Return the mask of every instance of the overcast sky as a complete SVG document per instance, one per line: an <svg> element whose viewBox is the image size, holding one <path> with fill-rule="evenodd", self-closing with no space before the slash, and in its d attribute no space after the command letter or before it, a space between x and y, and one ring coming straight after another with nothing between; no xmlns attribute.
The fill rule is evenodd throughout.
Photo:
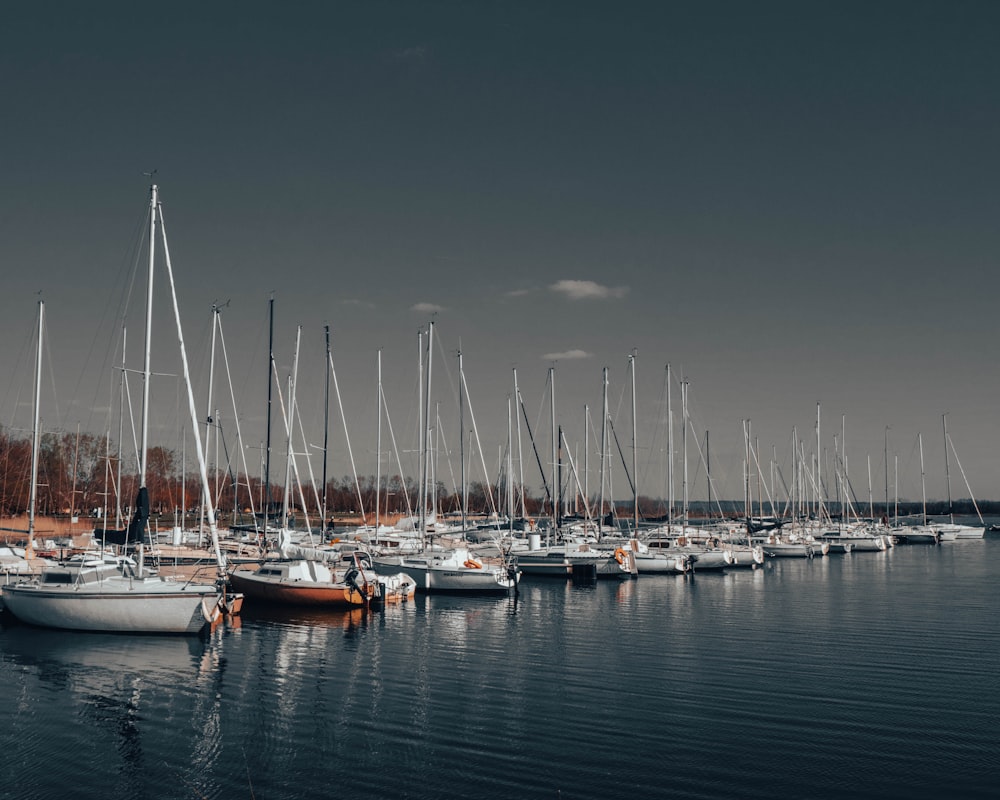
<svg viewBox="0 0 1000 800"><path fill-rule="evenodd" d="M665 370L689 382L691 496L706 494L693 443L708 431L717 494L742 497L743 421L749 418L766 472L773 453L788 479L793 428L814 453L818 403L824 451L846 443L851 481L866 504L869 462L876 503L884 497L886 428L890 477L904 497L920 500L919 434L923 436L928 496L946 497L942 414L971 487L979 498L1000 498L997 255L1000 251L1000 6L992 2L575 2L59 3L43 1L0 9L3 173L0 195L0 256L3 266L0 422L17 430L29 426L36 293L45 299L47 354L42 413L47 429L108 429L127 282L152 170L161 192L200 414L206 401L212 303L219 303L237 410L216 362L216 405L231 445L238 415L249 460L258 461L266 411L268 298L275 297L275 352L281 382L291 370L297 326L302 326L298 403L310 446L322 444L325 324L330 326L337 377L358 470L371 475L376 447L376 354L381 348L388 412L402 452L416 443L417 332L435 319L434 382L446 444L458 450L457 353L461 347L471 404L490 471L505 440L513 367L546 465L549 459L548 370L554 366L557 415L576 458L584 462L585 406L591 414L590 483L595 488L604 366L615 428L627 453L631 432L628 355L635 352L640 486L649 494L665 493ZM177 381L156 378L158 436L177 435ZM158 322L153 370L176 375L174 332ZM332 401L330 471L350 472L338 405ZM141 302L130 303L127 349L134 368L141 364ZM969 496L951 453L952 494ZM527 483L541 487L533 456L524 456ZM680 455L680 390L671 392ZM274 418L274 449L284 455L280 417Z"/></svg>

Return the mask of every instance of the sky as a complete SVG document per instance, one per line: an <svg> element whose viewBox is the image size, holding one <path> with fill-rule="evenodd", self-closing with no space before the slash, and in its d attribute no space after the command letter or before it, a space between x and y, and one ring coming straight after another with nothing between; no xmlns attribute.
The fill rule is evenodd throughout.
<svg viewBox="0 0 1000 800"><path fill-rule="evenodd" d="M273 297L276 382L286 394L301 328L296 396L303 436L292 448L313 453L313 471L320 475L326 372L325 325L341 400L329 402L330 474L375 473L380 350L383 390L401 461L415 462L419 332L435 323L432 372L438 431L452 452L459 448L457 385L460 353L481 450L492 478L507 440L508 401L516 368L523 404L524 479L537 492L542 482L528 448L524 415L550 475L550 369L567 447L595 492L600 451L602 369L607 368L610 412L627 461L631 460L631 356L634 356L637 462L641 492L666 495L666 386L674 418L675 480L684 472L680 381L687 381L689 496L705 497L705 468L697 461L707 432L715 496L742 498L746 419L767 481L772 460L791 478L792 431L815 454L817 415L824 464L845 451L854 494L884 502L886 478L901 498L920 500L922 443L927 497L1000 499L996 298L1000 252L1000 6L991 2L178 2L169 4L10 2L0 9L0 423L13 431L31 427L33 352L38 298L45 299L43 425L48 430L115 431L122 327L131 370L139 369L144 275L130 276L156 170L199 414L207 407L211 373L218 417L231 445L237 422L251 472L258 472L267 408L268 301ZM182 408L175 336L168 316L154 322L153 440L178 441ZM219 305L229 378L210 366L213 303ZM284 424L272 413L272 474L284 472ZM615 495L628 495L617 457ZM943 419L954 446L946 468Z"/></svg>

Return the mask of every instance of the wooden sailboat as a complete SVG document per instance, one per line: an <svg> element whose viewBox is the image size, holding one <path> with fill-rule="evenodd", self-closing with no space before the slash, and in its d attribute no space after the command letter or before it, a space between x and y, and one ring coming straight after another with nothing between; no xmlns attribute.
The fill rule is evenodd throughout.
<svg viewBox="0 0 1000 800"><path fill-rule="evenodd" d="M218 544L218 536L208 486L206 465L197 426L189 374L157 186L152 185L150 195L148 284L146 303L146 344L144 360L139 488L134 515L127 529L121 532L126 541L140 541L149 516L149 497L146 483L151 365L150 356L156 229L159 221L166 267L170 281L174 313L192 424L194 429L208 518L219 571L219 581L209 583L181 582L160 576L143 563L141 543L138 549L138 561L125 554L102 553L82 555L43 570L36 580L3 587L5 607L22 622L47 628L124 633L195 634L221 615L228 602L223 589L224 563ZM238 600L228 608L238 611Z"/></svg>

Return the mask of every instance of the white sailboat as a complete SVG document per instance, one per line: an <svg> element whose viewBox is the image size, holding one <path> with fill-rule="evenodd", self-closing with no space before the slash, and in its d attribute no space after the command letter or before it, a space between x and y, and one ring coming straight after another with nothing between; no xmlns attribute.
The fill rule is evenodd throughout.
<svg viewBox="0 0 1000 800"><path fill-rule="evenodd" d="M377 556L373 560L376 571L381 575L403 572L416 582L417 590L423 592L444 592L478 594L505 594L516 588L520 575L518 568L504 559L498 564L486 562L472 554L467 547L458 546L445 549L424 548L420 552ZM430 417L431 378L434 322L428 326L427 347L427 379L421 406L421 478L418 517L420 538L424 538L428 529L428 489L430 482L428 421Z"/></svg>
<svg viewBox="0 0 1000 800"><path fill-rule="evenodd" d="M219 569L220 582L205 583L183 582L160 576L144 565L140 543L138 562L127 556L104 554L88 554L43 570L36 580L2 587L5 607L20 621L36 626L61 629L124 633L190 634L198 632L221 615L226 600L221 581L224 576L224 561L221 554L203 450L197 431L194 402L173 282L172 271L157 186L152 185L150 195L148 283L146 302L146 339L141 423L140 484L134 515L124 535L127 540L141 542L149 516L149 498L146 483L151 365L150 355L156 228L159 221L166 267L170 283L178 338L211 535ZM238 602L229 608L238 611Z"/></svg>

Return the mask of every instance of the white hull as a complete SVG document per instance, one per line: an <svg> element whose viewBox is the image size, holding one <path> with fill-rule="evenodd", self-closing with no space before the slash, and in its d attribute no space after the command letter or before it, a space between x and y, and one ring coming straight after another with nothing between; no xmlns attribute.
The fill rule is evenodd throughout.
<svg viewBox="0 0 1000 800"><path fill-rule="evenodd" d="M481 563L474 558L465 550L458 550L448 553L374 558L374 567L379 574L404 573L415 581L417 591L480 594L505 594L516 586L520 573L509 574L505 568ZM480 566L466 566L476 564Z"/></svg>
<svg viewBox="0 0 1000 800"><path fill-rule="evenodd" d="M687 572L690 566L689 560L682 555L676 556L657 553L634 553L638 574L642 575L651 574L679 574Z"/></svg>
<svg viewBox="0 0 1000 800"><path fill-rule="evenodd" d="M772 558L785 557L810 558L827 555L830 548L829 543L790 543L786 542L772 543L766 542L762 544L765 555Z"/></svg>
<svg viewBox="0 0 1000 800"><path fill-rule="evenodd" d="M956 524L941 525L933 526L938 532L940 536L940 541L959 540L974 540L984 538L985 531L985 527L978 527Z"/></svg>
<svg viewBox="0 0 1000 800"><path fill-rule="evenodd" d="M733 560L730 567L745 567L749 568L759 566L763 564L765 560L763 548L759 546L751 547L730 545L728 548Z"/></svg>
<svg viewBox="0 0 1000 800"><path fill-rule="evenodd" d="M576 550L558 546L550 548L517 553L518 567L524 574L541 575L551 575L565 578L577 574L586 577L629 577L631 573L630 559L623 556L620 561L611 553L593 550Z"/></svg>
<svg viewBox="0 0 1000 800"><path fill-rule="evenodd" d="M199 633L217 614L220 594L214 587L203 585L187 585L158 578L133 579L112 577L90 586L70 585L61 586L40 584L32 582L11 585L3 587L3 598L6 609L22 622L39 627L96 632L186 634Z"/></svg>

